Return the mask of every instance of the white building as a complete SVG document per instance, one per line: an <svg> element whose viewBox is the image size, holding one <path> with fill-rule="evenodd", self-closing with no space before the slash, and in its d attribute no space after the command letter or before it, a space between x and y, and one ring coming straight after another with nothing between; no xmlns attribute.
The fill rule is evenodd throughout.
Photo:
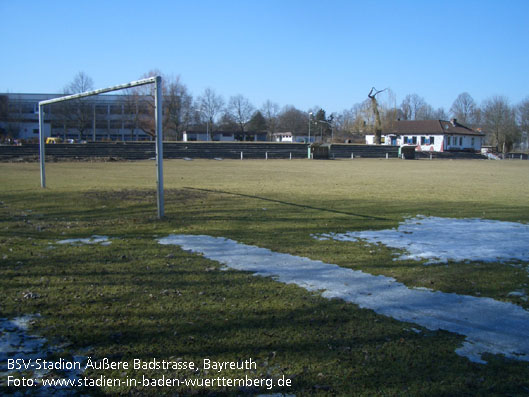
<svg viewBox="0 0 529 397"><path fill-rule="evenodd" d="M455 118L450 121L438 120L429 120L397 121L394 128L390 131L382 132L381 145L388 145L399 146L406 145L415 145L417 151L431 151L435 152L454 151L467 151L480 152L483 140L485 134L458 123ZM374 144L374 134L366 135L366 144Z"/></svg>
<svg viewBox="0 0 529 397"><path fill-rule="evenodd" d="M303 143L307 143L309 142L314 143L316 138L313 134L310 138L306 135L295 135L291 132L278 132L272 134L272 141L275 142L288 142Z"/></svg>
<svg viewBox="0 0 529 397"><path fill-rule="evenodd" d="M293 134L290 132L278 132L272 134L272 140L275 142L293 142Z"/></svg>
<svg viewBox="0 0 529 397"><path fill-rule="evenodd" d="M215 131L207 133L207 131L201 130L189 130L183 132L183 141L252 141L257 141L261 142L267 140L267 132L262 132L248 131L243 133L234 131Z"/></svg>

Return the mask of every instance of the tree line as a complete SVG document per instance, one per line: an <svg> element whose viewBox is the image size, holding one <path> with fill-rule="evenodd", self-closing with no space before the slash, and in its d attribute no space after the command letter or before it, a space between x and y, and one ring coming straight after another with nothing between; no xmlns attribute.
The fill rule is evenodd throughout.
<svg viewBox="0 0 529 397"><path fill-rule="evenodd" d="M373 101L372 90L363 102L354 104L351 108L329 114L318 106L303 111L292 105L281 106L269 99L258 108L241 94L226 99L212 88L207 88L199 95L194 97L179 76L165 75L158 70L152 70L144 74L141 78L161 75L163 79L162 87L164 99L163 119L164 139L180 140L185 130L250 132L266 132L271 135L276 132L291 132L296 135L315 135L324 140L361 140L364 134L375 133L375 128L390 132L398 120L423 120L456 118L459 123L484 132L488 143L503 151L510 150L526 138L529 130L529 97L517 104L512 104L506 96L492 96L478 104L469 93L463 92L457 96L448 111L443 108L434 108L422 97L415 93L406 95L399 104L396 100L396 94L389 88L377 92L377 100ZM130 115L127 125L133 135L134 129L140 129L150 135L154 136L154 86L148 85L126 90L123 103L124 112ZM57 107L54 111L68 118L77 120L78 129L83 133L83 128L89 129L92 116L84 100L73 103L65 102L62 108ZM81 71L63 90L66 95L94 89L93 80Z"/></svg>

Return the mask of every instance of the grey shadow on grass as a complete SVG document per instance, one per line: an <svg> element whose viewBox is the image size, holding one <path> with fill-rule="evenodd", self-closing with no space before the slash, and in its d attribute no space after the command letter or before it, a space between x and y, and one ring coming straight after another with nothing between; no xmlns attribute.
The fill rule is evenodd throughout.
<svg viewBox="0 0 529 397"><path fill-rule="evenodd" d="M295 203L263 197L254 195L250 195L242 193L237 193L220 190L209 189L188 187L184 187L184 189L188 189L196 191L200 191L212 193L217 193L249 198L261 200L265 201L270 202L293 206L306 209L329 212L339 214L369 219L387 221L391 219L380 217L372 216L337 210L326 208L316 207L308 205Z"/></svg>

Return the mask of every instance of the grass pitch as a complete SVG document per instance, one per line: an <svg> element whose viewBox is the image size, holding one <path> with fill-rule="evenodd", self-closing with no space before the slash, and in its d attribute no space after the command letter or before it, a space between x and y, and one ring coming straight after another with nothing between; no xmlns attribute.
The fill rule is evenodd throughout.
<svg viewBox="0 0 529 397"><path fill-rule="evenodd" d="M220 361L255 360L258 368L251 375L257 378L292 378L292 387L275 387L273 391L303 395L520 395L529 394L529 364L491 356L487 365L474 364L454 353L463 337L445 332L412 332L416 325L402 323L337 300L329 301L295 286L234 271L219 271L219 264L173 247L157 245L155 237L172 233L201 234L231 238L241 242L395 278L407 285L509 301L529 309L522 297L507 295L511 291L528 289L527 262L516 267L497 263L452 263L426 266L414 261L392 261L394 252L379 245L314 240L310 234L396 227L407 216L475 217L529 223L529 161L417 161L357 159L345 161L276 160L272 161L165 161L166 219L156 220L154 162L82 163L47 163L47 190L39 189L38 164L0 164L0 290L2 318L31 313L43 315L34 328L51 341L66 344L65 358L83 351L94 358L108 357L116 361L181 358L198 362L207 357ZM271 392L265 388L155 388L138 386L89 389L92 394L147 393L209 393L228 394ZM56 245L58 239L90 237L93 233L113 237L112 245ZM131 377L150 371L92 371L89 376ZM224 371L223 376L238 377L249 372ZM166 375L175 378L187 374L169 371ZM25 300L28 291L38 297ZM202 378L215 375L201 372Z"/></svg>

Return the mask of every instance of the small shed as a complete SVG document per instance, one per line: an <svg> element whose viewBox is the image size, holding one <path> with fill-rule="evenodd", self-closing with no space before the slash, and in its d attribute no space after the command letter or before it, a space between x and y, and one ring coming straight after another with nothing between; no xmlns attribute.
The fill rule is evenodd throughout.
<svg viewBox="0 0 529 397"><path fill-rule="evenodd" d="M311 144L312 152L312 158L315 159L329 159L330 157L330 144L326 144L318 145L313 144L312 146Z"/></svg>
<svg viewBox="0 0 529 397"><path fill-rule="evenodd" d="M406 160L413 159L415 159L415 149L416 149L414 145L404 145L399 147L399 157Z"/></svg>

